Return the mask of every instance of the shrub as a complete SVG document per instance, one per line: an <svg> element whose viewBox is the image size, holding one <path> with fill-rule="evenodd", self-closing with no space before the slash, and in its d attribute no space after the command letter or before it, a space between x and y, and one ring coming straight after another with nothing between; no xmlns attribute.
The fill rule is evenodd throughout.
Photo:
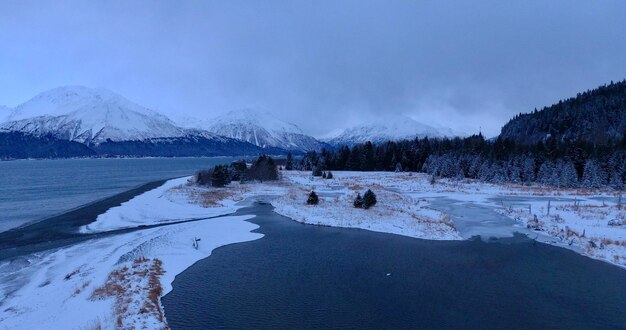
<svg viewBox="0 0 626 330"><path fill-rule="evenodd" d="M310 205L317 205L319 201L319 198L317 194L313 191L311 191L307 200L307 204Z"/></svg>
<svg viewBox="0 0 626 330"><path fill-rule="evenodd" d="M333 176L332 172L328 171L326 177L328 179L332 179L333 177Z"/></svg>
<svg viewBox="0 0 626 330"><path fill-rule="evenodd" d="M364 195L363 198L363 208L367 209L373 206L377 203L376 196L372 191L368 189Z"/></svg>
<svg viewBox="0 0 626 330"><path fill-rule="evenodd" d="M323 172L322 174L322 178L326 179L327 177L327 176L326 172Z"/></svg>
<svg viewBox="0 0 626 330"><path fill-rule="evenodd" d="M355 208L362 208L364 203L364 201L360 193L359 194L358 192L353 204Z"/></svg>

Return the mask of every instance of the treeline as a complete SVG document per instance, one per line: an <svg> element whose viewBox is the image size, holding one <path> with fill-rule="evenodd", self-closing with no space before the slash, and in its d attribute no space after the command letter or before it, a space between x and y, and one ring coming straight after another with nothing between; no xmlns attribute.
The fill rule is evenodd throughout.
<svg viewBox="0 0 626 330"><path fill-rule="evenodd" d="M293 166L298 169L306 170L399 171L425 172L434 176L452 178L468 178L497 183L509 182L518 183L538 183L558 187L578 187L599 188L607 185L617 189L623 189L626 178L626 139L616 143L602 145L592 144L580 141L570 142L562 142L552 138L529 145L517 143L510 139L499 139L487 142L481 134L465 138L443 139L431 139L427 138L394 142L390 141L382 144L367 143L356 145L351 148L344 146L332 151L323 149L321 153L309 152Z"/></svg>
<svg viewBox="0 0 626 330"><path fill-rule="evenodd" d="M274 160L270 157L265 155L261 155L257 159L249 168L244 160L237 161L233 162L229 165L217 165L210 169L200 171L196 174L195 179L196 183L203 185L209 185L215 187L223 187L229 184L233 181L238 181L242 183L253 181L267 181L278 180L279 176L277 166Z"/></svg>

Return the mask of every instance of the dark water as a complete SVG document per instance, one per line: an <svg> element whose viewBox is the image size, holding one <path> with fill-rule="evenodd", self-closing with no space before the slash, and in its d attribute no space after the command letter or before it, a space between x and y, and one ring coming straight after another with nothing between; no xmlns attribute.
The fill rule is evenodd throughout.
<svg viewBox="0 0 626 330"><path fill-rule="evenodd" d="M217 164L228 163L235 159L231 157L215 157L211 158L152 158L130 159L73 159L8 161L0 162L0 232L45 218L74 208L127 190L145 183L175 177L190 175L201 169Z"/></svg>
<svg viewBox="0 0 626 330"><path fill-rule="evenodd" d="M359 230L303 225L273 213L270 205L257 205L238 212L258 214L251 221L262 226L258 231L266 235L259 240L231 245L216 249L210 257L200 261L175 278L172 291L162 299L167 319L173 329L325 329L329 328L386 329L626 329L626 272L614 266L584 257L567 250L533 242L523 237L499 240L495 243L486 243L480 240L437 242Z"/></svg>

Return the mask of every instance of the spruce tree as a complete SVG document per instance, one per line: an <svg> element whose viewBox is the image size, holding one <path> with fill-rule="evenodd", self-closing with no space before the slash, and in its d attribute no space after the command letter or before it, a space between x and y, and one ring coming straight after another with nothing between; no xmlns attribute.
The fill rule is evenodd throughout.
<svg viewBox="0 0 626 330"><path fill-rule="evenodd" d="M213 169L211 175L211 185L214 187L223 187L228 184L230 183L230 178L229 176L227 167L222 165L216 165Z"/></svg>
<svg viewBox="0 0 626 330"><path fill-rule="evenodd" d="M585 188L594 189L601 188L606 180L606 175L604 171L594 159L590 159L586 161L584 170L583 175L582 183Z"/></svg>
<svg viewBox="0 0 626 330"><path fill-rule="evenodd" d="M327 179L332 179L333 177L333 175L331 171L328 171L327 175L326 176Z"/></svg>
<svg viewBox="0 0 626 330"><path fill-rule="evenodd" d="M376 195L369 189L368 189L363 196L363 208L368 209L373 206L377 203Z"/></svg>
<svg viewBox="0 0 626 330"><path fill-rule="evenodd" d="M575 167L571 161L563 163L561 169L560 167L559 180L560 186L570 188L576 187L578 184L578 179Z"/></svg>
<svg viewBox="0 0 626 330"><path fill-rule="evenodd" d="M322 175L323 173L320 167L318 166L314 166L312 172L312 176L317 177L323 176Z"/></svg>
<svg viewBox="0 0 626 330"><path fill-rule="evenodd" d="M362 208L364 203L364 201L360 193L357 193L357 195L353 203L354 207L357 208Z"/></svg>
<svg viewBox="0 0 626 330"><path fill-rule="evenodd" d="M549 185L553 184L553 178L554 166L552 162L548 160L545 160L541 165L539 169L539 171L537 175L537 180L540 184L548 186Z"/></svg>
<svg viewBox="0 0 626 330"><path fill-rule="evenodd" d="M312 190L308 197L307 202L308 205L317 205L319 201L319 198L317 194L313 191Z"/></svg>
<svg viewBox="0 0 626 330"><path fill-rule="evenodd" d="M293 157L291 152L288 152L285 166L285 170L293 170Z"/></svg>

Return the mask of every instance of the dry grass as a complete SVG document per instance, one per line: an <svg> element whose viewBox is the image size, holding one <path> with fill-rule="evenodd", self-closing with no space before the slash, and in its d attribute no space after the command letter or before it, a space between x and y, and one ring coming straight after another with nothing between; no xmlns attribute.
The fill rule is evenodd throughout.
<svg viewBox="0 0 626 330"><path fill-rule="evenodd" d="M200 202L203 207L213 207L222 205L218 202L234 196L235 194L233 191L227 188L219 188L208 191L201 192L199 193L200 197Z"/></svg>
<svg viewBox="0 0 626 330"><path fill-rule="evenodd" d="M79 295L82 291L88 287L90 282L89 281L85 281L82 285L81 287L76 288L73 294L73 296L75 296Z"/></svg>
<svg viewBox="0 0 626 330"><path fill-rule="evenodd" d="M622 241L606 239L602 239L601 242L605 245L611 245L622 246L626 247L626 241Z"/></svg>
<svg viewBox="0 0 626 330"><path fill-rule="evenodd" d="M130 316L135 316L129 310L130 305L134 302L133 298L143 299L139 313L143 313L150 314L162 323L164 329L169 328L164 318L163 312L159 300L163 292L160 280L165 271L162 267L162 261L158 259L148 259L143 256L134 260L130 268L125 266L110 273L105 283L102 287L96 288L89 299L96 300L111 298L115 298L115 315L117 328L122 329L133 328L124 325L124 320ZM147 277L147 285L144 282Z"/></svg>
<svg viewBox="0 0 626 330"><path fill-rule="evenodd" d="M363 190L363 187L358 184L351 184L353 185L348 185L347 188L354 191Z"/></svg>

